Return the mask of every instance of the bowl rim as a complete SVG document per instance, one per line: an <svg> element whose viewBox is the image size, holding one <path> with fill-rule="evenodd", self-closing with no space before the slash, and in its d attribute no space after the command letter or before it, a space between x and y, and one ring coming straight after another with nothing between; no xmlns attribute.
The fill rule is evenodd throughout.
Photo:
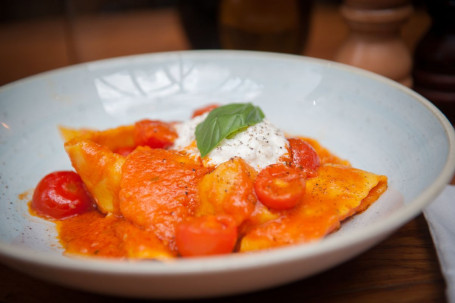
<svg viewBox="0 0 455 303"><path fill-rule="evenodd" d="M185 50L124 56L81 63L44 72L0 86L0 95L9 89L13 89L41 77L88 68L94 64L108 64L119 63L123 61L127 64L131 64L132 60L143 60L149 58L167 57L171 55L186 56L202 56L209 55L267 57L271 59L306 61L339 69L350 73L354 73L384 83L397 89L410 96L422 105L435 116L443 128L448 142L449 152L443 168L435 180L423 190L420 195L386 218L359 230L352 230L346 235L334 238L328 238L318 242L301 245L294 245L265 251L199 258L178 259L164 262L131 261L79 257L73 258L26 249L8 243L0 242L0 259L5 258L12 260L53 268L99 273L141 275L151 276L201 274L242 270L293 262L305 258L309 258L360 243L376 235L390 233L416 216L423 211L424 207L431 203L451 180L455 171L455 134L454 129L448 120L435 105L411 89L385 77L359 68L332 61L298 55L252 51L222 50Z"/></svg>

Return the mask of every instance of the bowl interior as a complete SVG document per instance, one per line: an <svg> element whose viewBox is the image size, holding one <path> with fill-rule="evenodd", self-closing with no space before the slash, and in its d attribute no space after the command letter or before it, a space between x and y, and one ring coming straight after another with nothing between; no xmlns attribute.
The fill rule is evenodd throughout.
<svg viewBox="0 0 455 303"><path fill-rule="evenodd" d="M365 226L376 226L375 233L385 228L381 223L393 214L397 224L402 224L431 201L449 178L455 166L453 130L443 116L430 103L411 91L391 81L364 71L330 62L295 56L248 52L214 51L195 51L136 56L93 62L42 74L0 88L0 241L1 247L11 246L60 258L61 254L53 224L29 215L27 202L31 199L32 190L41 177L52 171L71 168L56 126L104 128L131 123L142 118L159 119L170 121L187 119L193 110L208 103L251 102L259 105L272 123L291 134L314 137L339 156L348 159L356 167L388 176L391 190L377 203L378 207L350 221L337 237L352 237L355 231Z"/></svg>

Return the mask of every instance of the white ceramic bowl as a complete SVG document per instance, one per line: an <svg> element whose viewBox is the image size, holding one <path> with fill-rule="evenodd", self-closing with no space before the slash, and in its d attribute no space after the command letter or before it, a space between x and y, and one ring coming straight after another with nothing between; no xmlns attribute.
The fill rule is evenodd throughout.
<svg viewBox="0 0 455 303"><path fill-rule="evenodd" d="M189 51L135 56L88 63L41 74L1 87L0 92L0 257L2 262L31 275L72 287L107 294L154 298L179 298L206 297L246 292L275 286L314 274L351 258L376 244L418 214L435 198L452 176L455 166L455 138L453 129L444 116L429 102L409 89L377 75L340 64L297 56L250 52L222 51ZM314 137L341 157L349 159L354 166L389 176L390 190L366 212L345 224L340 231L315 244L292 246L265 252L183 260L166 263L74 259L63 256L58 244L53 224L29 215L27 199L19 198L20 194L32 190L41 177L52 171L71 168L57 130L57 125L104 128L125 124L145 117L167 120L180 120L188 118L192 110L208 103L248 102L258 104L275 125L289 132Z"/></svg>

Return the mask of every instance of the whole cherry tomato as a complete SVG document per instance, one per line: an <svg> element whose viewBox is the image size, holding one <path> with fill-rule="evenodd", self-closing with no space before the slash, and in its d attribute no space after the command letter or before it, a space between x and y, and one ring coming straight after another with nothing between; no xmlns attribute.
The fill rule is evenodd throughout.
<svg viewBox="0 0 455 303"><path fill-rule="evenodd" d="M78 174L72 171L58 171L46 175L38 184L34 192L31 204L31 208L39 215L50 218L59 219L63 219L83 213L93 208L93 202L83 183L83 182Z"/></svg>
<svg viewBox="0 0 455 303"><path fill-rule="evenodd" d="M305 193L306 182L304 177L304 173L299 169L287 166L283 164L274 164L268 166L259 172L254 184L255 192L260 202L271 209L280 210L285 210L295 207L302 199Z"/></svg>
<svg viewBox="0 0 455 303"><path fill-rule="evenodd" d="M232 253L237 240L237 227L233 218L226 215L208 215L210 216L195 217L178 225L176 229L176 242L178 250L181 256L187 257L192 256L203 256Z"/></svg>
<svg viewBox="0 0 455 303"><path fill-rule="evenodd" d="M171 146L177 137L177 133L171 124L166 122L155 120L151 120L145 119L135 123L134 138L136 145L141 146L148 146L152 148L166 148Z"/></svg>
<svg viewBox="0 0 455 303"><path fill-rule="evenodd" d="M320 165L320 161L319 157L316 152L310 144L299 138L290 138L288 140L290 144L291 153L292 157L292 166L302 169L306 173L308 177L315 177L317 174L317 170Z"/></svg>

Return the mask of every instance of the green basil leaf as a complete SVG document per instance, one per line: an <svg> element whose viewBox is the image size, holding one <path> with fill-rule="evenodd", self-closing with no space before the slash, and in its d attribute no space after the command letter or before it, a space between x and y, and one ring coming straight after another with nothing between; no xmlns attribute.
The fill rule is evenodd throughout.
<svg viewBox="0 0 455 303"><path fill-rule="evenodd" d="M205 156L211 151L224 139L232 136L242 131L246 130L247 127L254 125L262 121L264 117L262 110L258 107L254 106L250 103L233 103L213 109L208 115L204 121L197 125L195 133L197 146L203 158Z"/></svg>

